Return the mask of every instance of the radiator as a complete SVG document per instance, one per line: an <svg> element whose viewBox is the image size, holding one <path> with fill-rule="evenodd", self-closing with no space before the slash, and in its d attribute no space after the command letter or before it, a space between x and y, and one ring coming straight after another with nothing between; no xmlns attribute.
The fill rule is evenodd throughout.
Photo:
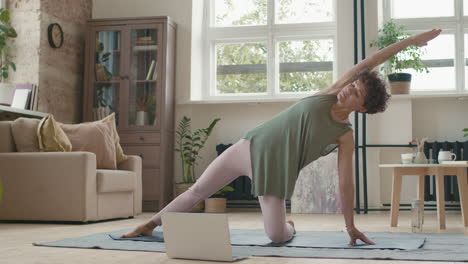
<svg viewBox="0 0 468 264"><path fill-rule="evenodd" d="M462 142L446 142L436 142L426 142L424 146L424 152L427 158L437 161L438 154L440 150L447 151L451 151L456 154L458 160L468 160L468 141ZM444 177L445 195L445 201L452 202L459 202L459 196L457 180L455 176L448 175ZM425 201L436 201L436 197L435 176L425 176ZM467 149L467 152L464 152L464 149Z"/></svg>

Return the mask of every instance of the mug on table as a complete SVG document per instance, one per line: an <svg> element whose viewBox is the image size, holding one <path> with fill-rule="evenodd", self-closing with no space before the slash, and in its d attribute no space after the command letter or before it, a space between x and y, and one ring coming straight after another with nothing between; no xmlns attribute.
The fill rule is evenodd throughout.
<svg viewBox="0 0 468 264"><path fill-rule="evenodd" d="M456 160L456 154L453 153L449 151L439 151L438 158L438 162L441 163L443 161L449 161Z"/></svg>

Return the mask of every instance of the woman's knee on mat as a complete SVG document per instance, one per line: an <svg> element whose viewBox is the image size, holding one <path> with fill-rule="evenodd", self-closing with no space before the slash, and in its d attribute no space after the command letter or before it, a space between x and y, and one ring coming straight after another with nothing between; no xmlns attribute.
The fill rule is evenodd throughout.
<svg viewBox="0 0 468 264"><path fill-rule="evenodd" d="M266 233L270 240L275 243L283 243L288 241L292 239L293 235L293 233L289 234L289 232L285 229L284 229L280 231L272 230L266 230Z"/></svg>

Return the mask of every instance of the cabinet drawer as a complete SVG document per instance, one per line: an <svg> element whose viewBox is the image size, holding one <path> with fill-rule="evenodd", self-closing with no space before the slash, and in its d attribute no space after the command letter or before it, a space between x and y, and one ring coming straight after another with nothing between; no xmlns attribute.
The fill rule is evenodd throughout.
<svg viewBox="0 0 468 264"><path fill-rule="evenodd" d="M143 196L143 200L159 200L160 198L160 191L159 191L161 187L159 183L159 178L160 176L159 169L144 169L142 172L142 184Z"/></svg>
<svg viewBox="0 0 468 264"><path fill-rule="evenodd" d="M136 134L122 134L120 135L120 139L121 143L125 144L129 144L150 143L160 143L160 134L158 133L148 133L146 134L140 133Z"/></svg>
<svg viewBox="0 0 468 264"><path fill-rule="evenodd" d="M124 151L125 154L130 155L136 155L141 157L142 161L143 169L158 169L160 163L159 159L160 155L160 147L158 146L127 146L123 145L122 147Z"/></svg>

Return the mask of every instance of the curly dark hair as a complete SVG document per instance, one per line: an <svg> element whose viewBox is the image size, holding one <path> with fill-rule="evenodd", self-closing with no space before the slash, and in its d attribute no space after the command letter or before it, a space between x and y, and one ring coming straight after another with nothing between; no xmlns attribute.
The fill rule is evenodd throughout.
<svg viewBox="0 0 468 264"><path fill-rule="evenodd" d="M387 102L391 96L387 92L387 84L383 76L379 72L371 70L365 70L357 75L357 80L358 80L367 87L367 93L365 99L364 106L367 110L367 114L373 114L381 112L385 110L387 106Z"/></svg>

